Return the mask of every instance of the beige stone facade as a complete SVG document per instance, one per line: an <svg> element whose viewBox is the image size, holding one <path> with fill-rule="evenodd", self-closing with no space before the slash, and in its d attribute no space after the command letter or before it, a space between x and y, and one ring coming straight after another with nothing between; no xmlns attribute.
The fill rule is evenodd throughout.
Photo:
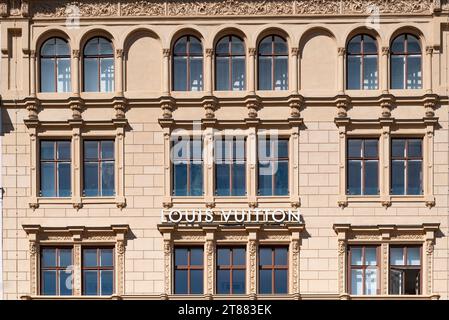
<svg viewBox="0 0 449 320"><path fill-rule="evenodd" d="M449 2L428 0L366 1L313 0L175 1L150 0L50 1L35 0L17 1L0 0L1 52L0 69L3 210L2 215L2 258L3 298L8 299L59 298L41 295L41 247L67 246L73 248L73 295L63 298L172 299L193 297L174 294L173 251L176 246L195 245L204 247L204 289L199 298L230 299L229 295L216 295L216 248L225 245L239 245L246 248L246 292L233 298L256 299L359 299L378 298L449 299L449 220L448 173ZM205 156L203 168L203 197L181 197L172 195L172 167L170 163L170 136L174 129L186 129L188 134L203 137L204 148L210 150L214 135L237 129L247 138L246 195L241 197L217 197L214 192L214 167L211 153ZM289 140L288 196L259 196L257 190L256 137L265 129L277 129L280 136ZM300 210L302 223L268 224L263 223L174 225L161 222L161 212L184 208L210 210L218 214L223 209L267 209ZM374 196L347 196L347 139L352 137L371 137L379 140L379 194ZM41 197L39 191L39 140L63 138L71 142L71 196L62 198ZM83 163L82 142L92 138L114 140L115 195L106 197L83 196ZM391 138L414 137L423 141L422 194L411 196L391 195ZM422 55L422 89L390 89L390 43L403 32L419 38ZM376 40L378 51L378 88L373 90L347 90L347 43L354 35L369 34ZM112 40L115 70L113 91L101 93L83 91L83 48L87 41L96 35ZM173 44L182 35L193 35L201 40L203 51L203 91L173 91ZM40 90L40 47L50 37L62 37L70 45L71 87L69 92L45 93ZM246 87L241 91L217 91L214 47L224 35L238 35L245 43ZM88 246L114 247L114 294L102 297L83 296L81 249ZM288 46L288 90L258 90L258 44L267 35L278 35L286 39ZM390 247L412 245L421 247L421 282L419 295L389 295ZM348 248L352 245L378 246L378 292L375 296L350 295ZM284 294L259 294L258 248L265 245L285 245L288 249L288 292Z"/></svg>

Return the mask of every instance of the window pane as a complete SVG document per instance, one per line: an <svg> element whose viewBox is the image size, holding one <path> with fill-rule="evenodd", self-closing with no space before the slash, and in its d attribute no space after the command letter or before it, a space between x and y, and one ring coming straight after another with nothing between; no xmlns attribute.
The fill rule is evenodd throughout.
<svg viewBox="0 0 449 320"><path fill-rule="evenodd" d="M373 266L377 265L377 251L375 247L365 247L365 265L373 265Z"/></svg>
<svg viewBox="0 0 449 320"><path fill-rule="evenodd" d="M44 249L46 248L42 249L42 267L55 267L56 265L56 250L52 248Z"/></svg>
<svg viewBox="0 0 449 320"><path fill-rule="evenodd" d="M376 158L378 157L378 140L364 140L364 155L365 157Z"/></svg>
<svg viewBox="0 0 449 320"><path fill-rule="evenodd" d="M41 55L49 56L50 55L52 56L56 54L56 38L52 38L48 40L42 45L41 51Z"/></svg>
<svg viewBox="0 0 449 320"><path fill-rule="evenodd" d="M228 270L217 270L217 293L220 294L227 294L231 293L230 290L230 271Z"/></svg>
<svg viewBox="0 0 449 320"><path fill-rule="evenodd" d="M203 51L201 42L196 38L191 36L189 37L190 45L190 54L195 55L201 55L202 57Z"/></svg>
<svg viewBox="0 0 449 320"><path fill-rule="evenodd" d="M190 284L191 288L191 294L202 294L203 292L203 270L191 270L191 280Z"/></svg>
<svg viewBox="0 0 449 320"><path fill-rule="evenodd" d="M71 156L70 157L71 153L70 146L71 146L69 141L59 141L57 144L57 158L60 160L70 160Z"/></svg>
<svg viewBox="0 0 449 320"><path fill-rule="evenodd" d="M98 48L98 46L99 38L92 38L92 39L88 41L84 48L84 55L96 55L99 53Z"/></svg>
<svg viewBox="0 0 449 320"><path fill-rule="evenodd" d="M87 159L92 159L97 160L99 156L98 153L98 142L96 141L84 141L84 158Z"/></svg>
<svg viewBox="0 0 449 320"><path fill-rule="evenodd" d="M111 270L104 270L102 271L101 272L101 295L112 295L113 293L113 271Z"/></svg>
<svg viewBox="0 0 449 320"><path fill-rule="evenodd" d="M231 195L238 196L244 196L246 193L246 179L245 164L234 164L233 169L233 194Z"/></svg>
<svg viewBox="0 0 449 320"><path fill-rule="evenodd" d="M270 173L272 169L271 168L272 164L269 162L259 162L258 186L258 193L263 196L272 195L272 175L268 173Z"/></svg>
<svg viewBox="0 0 449 320"><path fill-rule="evenodd" d="M366 269L365 274L365 294L369 295L373 295L377 294L377 270L375 269Z"/></svg>
<svg viewBox="0 0 449 320"><path fill-rule="evenodd" d="M358 139L349 139L348 142L348 156L351 157L356 157L358 158L362 156L362 140Z"/></svg>
<svg viewBox="0 0 449 320"><path fill-rule="evenodd" d="M392 194L397 195L401 195L405 194L404 177L404 161L398 160L393 160L392 163L392 174L391 172L392 178L391 176L392 184Z"/></svg>
<svg viewBox="0 0 449 320"><path fill-rule="evenodd" d="M258 89L261 90L272 90L272 61L271 57L267 57L259 56L258 80Z"/></svg>
<svg viewBox="0 0 449 320"><path fill-rule="evenodd" d="M377 49L377 44L375 39L367 35L365 35L363 36L364 48L364 53L377 54L378 50Z"/></svg>
<svg viewBox="0 0 449 320"><path fill-rule="evenodd" d="M420 160L409 160L407 164L408 165L407 172L407 194L412 195L418 195L422 194L423 190L422 185L422 161Z"/></svg>
<svg viewBox="0 0 449 320"><path fill-rule="evenodd" d="M260 270L259 275L259 292L262 294L268 294L272 293L272 271L270 270Z"/></svg>
<svg viewBox="0 0 449 320"><path fill-rule="evenodd" d="M203 89L203 61L202 57L191 57L190 60L190 91L202 91Z"/></svg>
<svg viewBox="0 0 449 320"><path fill-rule="evenodd" d="M404 272L400 270L394 269L390 269L390 281L389 285L390 287L390 291L389 289L390 294L403 294L403 288L402 290L404 279Z"/></svg>
<svg viewBox="0 0 449 320"><path fill-rule="evenodd" d="M272 37L270 36L265 38L260 42L259 47L259 54L271 54L272 52Z"/></svg>
<svg viewBox="0 0 449 320"><path fill-rule="evenodd" d="M361 86L361 81L360 77L361 73L361 58L358 56L348 56L347 63L348 63L347 88L350 89L357 90L361 89L360 84Z"/></svg>
<svg viewBox="0 0 449 320"><path fill-rule="evenodd" d="M245 57L233 57L232 60L232 90L236 91L240 91L245 90Z"/></svg>
<svg viewBox="0 0 449 320"><path fill-rule="evenodd" d="M41 151L41 160L54 160L55 155L54 150L55 143L52 141L41 141L41 145L40 143L41 148L40 153Z"/></svg>
<svg viewBox="0 0 449 320"><path fill-rule="evenodd" d="M275 293L287 293L287 270L275 270Z"/></svg>
<svg viewBox="0 0 449 320"><path fill-rule="evenodd" d="M224 164L216 164L216 183L217 195L222 196L229 196L230 194L230 180L229 173L230 173L229 169L230 165Z"/></svg>
<svg viewBox="0 0 449 320"><path fill-rule="evenodd" d="M420 270L418 269L413 269L411 270L406 270L404 271L405 277L405 287L404 294L408 294L415 295L420 294Z"/></svg>
<svg viewBox="0 0 449 320"><path fill-rule="evenodd" d="M274 76L275 86L274 90L288 90L288 58L287 56L283 56L281 57L275 57L275 66L274 68L275 72Z"/></svg>
<svg viewBox="0 0 449 320"><path fill-rule="evenodd" d="M202 191L203 185L203 174L202 170L203 168L202 164L191 164L190 171L191 169L190 176L191 187L190 194L192 196L202 196L203 194L203 189Z"/></svg>
<svg viewBox="0 0 449 320"><path fill-rule="evenodd" d="M421 56L409 56L407 59L407 89L421 89L422 85L421 68Z"/></svg>
<svg viewBox="0 0 449 320"><path fill-rule="evenodd" d="M270 248L260 248L259 253L259 264L262 265L271 265L273 264L272 257L272 249Z"/></svg>
<svg viewBox="0 0 449 320"><path fill-rule="evenodd" d="M420 257L421 253L421 249L418 247L410 247L408 248L407 249L407 265L418 265L418 267L421 263L421 259Z"/></svg>
<svg viewBox="0 0 449 320"><path fill-rule="evenodd" d="M59 193L59 197L69 197L71 194L71 167L70 163L59 163L58 166L58 174L59 182L58 180Z"/></svg>
<svg viewBox="0 0 449 320"><path fill-rule="evenodd" d="M57 37L55 42L56 44L55 46L57 55L70 55L70 49L68 44L65 40L58 38Z"/></svg>
<svg viewBox="0 0 449 320"><path fill-rule="evenodd" d="M185 55L187 52L186 45L187 47L187 37L182 37L175 43L174 50L174 55Z"/></svg>
<svg viewBox="0 0 449 320"><path fill-rule="evenodd" d="M51 58L43 58L42 57L40 66L41 70L40 69L41 77L41 92L56 92L55 83L55 60Z"/></svg>
<svg viewBox="0 0 449 320"><path fill-rule="evenodd" d="M102 165L102 196L113 196L114 194L114 182L115 184L114 175L114 163L108 162L103 162Z"/></svg>
<svg viewBox="0 0 449 320"><path fill-rule="evenodd" d="M404 265L404 260L403 249L402 247L398 248L391 247L390 250L390 265Z"/></svg>
<svg viewBox="0 0 449 320"><path fill-rule="evenodd" d="M55 197L56 195L55 180L55 164L53 163L41 163L41 170L40 174L41 186L41 196L44 197Z"/></svg>
<svg viewBox="0 0 449 320"><path fill-rule="evenodd" d="M405 145L406 141L402 139L393 139L392 142L392 156L395 157L405 157Z"/></svg>
<svg viewBox="0 0 449 320"><path fill-rule="evenodd" d="M203 264L203 248L193 248L189 251L191 252L190 263L191 265L202 266Z"/></svg>
<svg viewBox="0 0 449 320"><path fill-rule="evenodd" d="M113 58L102 58L101 61L100 88L100 92L112 92L114 89L114 62Z"/></svg>
<svg viewBox="0 0 449 320"><path fill-rule="evenodd" d="M84 91L89 92L98 92L99 90L99 83L98 85L99 77L98 62L97 58L85 58L84 61Z"/></svg>
<svg viewBox="0 0 449 320"><path fill-rule="evenodd" d="M44 271L42 277L43 277L42 282L42 294L45 295L56 295L56 271Z"/></svg>
<svg viewBox="0 0 449 320"><path fill-rule="evenodd" d="M276 181L275 190L275 195L288 195L288 160L284 161L279 161L277 164L277 169L275 175L275 183Z"/></svg>
<svg viewBox="0 0 449 320"><path fill-rule="evenodd" d="M361 42L362 36L360 35L356 35L358 36L353 37L348 44L347 50L348 48L348 54L357 54L361 53Z"/></svg>
<svg viewBox="0 0 449 320"><path fill-rule="evenodd" d="M69 58L60 58L58 61L58 65L57 84L58 88L57 89L58 92L70 92L71 90L71 80L70 63L71 63Z"/></svg>
<svg viewBox="0 0 449 320"><path fill-rule="evenodd" d="M351 257L351 265L361 265L363 264L362 257L362 248L360 247L353 247L350 249Z"/></svg>
<svg viewBox="0 0 449 320"><path fill-rule="evenodd" d="M87 295L97 295L98 293L98 281L97 283L98 277L97 279L98 274L97 271L89 271L85 270L83 273L84 283L84 294Z"/></svg>
<svg viewBox="0 0 449 320"><path fill-rule="evenodd" d="M99 53L104 55L113 54L113 51L112 44L108 39L102 38L100 37L98 41L99 41Z"/></svg>
<svg viewBox="0 0 449 320"><path fill-rule="evenodd" d="M101 144L101 155L102 159L114 159L114 141L102 141Z"/></svg>
<svg viewBox="0 0 449 320"><path fill-rule="evenodd" d="M114 265L113 262L113 250L111 249L100 249L100 265L103 266L110 267Z"/></svg>
<svg viewBox="0 0 449 320"><path fill-rule="evenodd" d="M188 292L188 277L187 270L175 270L175 294L187 294Z"/></svg>
<svg viewBox="0 0 449 320"><path fill-rule="evenodd" d="M378 82L377 61L377 56L366 56L364 59L364 78L363 85L364 89L373 90L377 89L378 87Z"/></svg>
<svg viewBox="0 0 449 320"><path fill-rule="evenodd" d="M226 38L222 38L217 44L215 49L215 53L217 56L222 55L228 55L229 53L229 37L224 37Z"/></svg>
<svg viewBox="0 0 449 320"><path fill-rule="evenodd" d="M404 89L404 75L405 57L403 56L392 56L391 59L391 88L394 89Z"/></svg>
<svg viewBox="0 0 449 320"><path fill-rule="evenodd" d="M231 48L232 54L237 55L245 55L245 49L243 41L238 38L239 37L232 36L231 41L232 39Z"/></svg>
<svg viewBox="0 0 449 320"><path fill-rule="evenodd" d="M72 290L73 286L72 281L73 277L71 271L63 270L59 272L59 283L60 295L72 295Z"/></svg>
<svg viewBox="0 0 449 320"><path fill-rule="evenodd" d="M281 140L277 141L277 151L278 157L284 157L282 158L288 157L288 140ZM274 144L274 147L272 148L276 148L276 144ZM272 144L273 143L275 143L273 140Z"/></svg>
<svg viewBox="0 0 449 320"><path fill-rule="evenodd" d="M179 266L180 265L187 265L188 261L188 257L187 259L188 254L188 250L184 248L179 248L175 249L175 265Z"/></svg>
<svg viewBox="0 0 449 320"><path fill-rule="evenodd" d="M349 195L360 195L362 194L361 185L361 174L362 162L358 160L349 160L348 163L348 189L347 191Z"/></svg>
<svg viewBox="0 0 449 320"><path fill-rule="evenodd" d="M286 54L288 53L288 49L287 44L285 40L278 36L274 36L274 53L277 54Z"/></svg>
<svg viewBox="0 0 449 320"><path fill-rule="evenodd" d="M229 85L230 84L229 79L230 76L229 71L229 58L227 57L217 57L216 60L216 89L219 90L230 90Z"/></svg>
<svg viewBox="0 0 449 320"><path fill-rule="evenodd" d="M245 292L245 270L234 270L233 273L232 285L234 294L244 294Z"/></svg>
<svg viewBox="0 0 449 320"><path fill-rule="evenodd" d="M186 91L187 89L187 59L184 57L174 57L174 70L173 74L174 90L177 91Z"/></svg>
<svg viewBox="0 0 449 320"><path fill-rule="evenodd" d="M376 160L372 160L368 161L365 161L365 186L364 194L369 195L376 195L379 193L378 182L379 178L378 177L378 161Z"/></svg>
<svg viewBox="0 0 449 320"><path fill-rule="evenodd" d="M246 258L245 256L246 252L244 248L234 248L233 251L233 265L235 266L239 266L245 265Z"/></svg>
<svg viewBox="0 0 449 320"><path fill-rule="evenodd" d="M218 265L230 265L230 249L226 248L221 248L217 250L217 261Z"/></svg>
<svg viewBox="0 0 449 320"><path fill-rule="evenodd" d="M84 195L89 196L99 196L98 174L98 163L85 163L84 168Z"/></svg>
<svg viewBox="0 0 449 320"><path fill-rule="evenodd" d="M97 249L84 249L83 252L83 266L86 267L96 267L97 265Z"/></svg>
<svg viewBox="0 0 449 320"><path fill-rule="evenodd" d="M352 269L351 272L351 294L358 295L364 294L363 293L363 271L360 269Z"/></svg>
<svg viewBox="0 0 449 320"><path fill-rule="evenodd" d="M284 266L288 265L288 261L287 263L288 257L288 252L287 248L276 248L275 251L275 264Z"/></svg>
<svg viewBox="0 0 449 320"><path fill-rule="evenodd" d="M419 41L417 38L409 34L407 36L407 51L410 53L421 53L421 49Z"/></svg>
<svg viewBox="0 0 449 320"><path fill-rule="evenodd" d="M176 196L186 196L187 194L187 165L185 164L175 164L174 167L173 179L174 181L174 189L173 194Z"/></svg>
<svg viewBox="0 0 449 320"><path fill-rule="evenodd" d="M408 155L406 156L411 157L422 157L422 140L418 139L409 139L408 141L407 139L408 145L408 151L407 149Z"/></svg>

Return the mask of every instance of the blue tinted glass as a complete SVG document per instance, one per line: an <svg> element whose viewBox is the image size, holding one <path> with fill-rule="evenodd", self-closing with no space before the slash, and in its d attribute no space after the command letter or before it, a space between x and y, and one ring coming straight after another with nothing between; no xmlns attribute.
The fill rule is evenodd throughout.
<svg viewBox="0 0 449 320"><path fill-rule="evenodd" d="M45 248L43 249L42 250L42 266L45 267L55 267L57 262L56 259L56 250L51 248Z"/></svg>
<svg viewBox="0 0 449 320"><path fill-rule="evenodd" d="M348 89L357 90L361 89L361 57L357 56L348 56L347 61L347 87Z"/></svg>
<svg viewBox="0 0 449 320"><path fill-rule="evenodd" d="M421 53L421 48L419 40L416 37L409 34L407 36L407 49L408 53Z"/></svg>
<svg viewBox="0 0 449 320"><path fill-rule="evenodd" d="M410 160L409 162L408 160L407 177L407 194L414 195L418 195L422 194L422 161L420 160Z"/></svg>
<svg viewBox="0 0 449 320"><path fill-rule="evenodd" d="M202 294L203 292L203 270L191 270L191 284L190 282L191 288L191 294Z"/></svg>
<svg viewBox="0 0 449 320"><path fill-rule="evenodd" d="M349 139L347 143L348 152L348 156L350 157L354 157L359 158L362 156L362 140L358 139Z"/></svg>
<svg viewBox="0 0 449 320"><path fill-rule="evenodd" d="M72 295L72 288L73 286L72 281L73 277L71 271L67 270L61 270L63 271L59 271L59 283L60 295Z"/></svg>
<svg viewBox="0 0 449 320"><path fill-rule="evenodd" d="M393 42L391 46L391 49L392 53L403 53L405 50L405 35L401 35L397 37L396 37Z"/></svg>
<svg viewBox="0 0 449 320"><path fill-rule="evenodd" d="M286 265L288 264L287 259L288 261L288 252L287 248L276 248L275 251L275 264L278 265Z"/></svg>
<svg viewBox="0 0 449 320"><path fill-rule="evenodd" d="M272 293L272 271L270 270L260 270L259 275L259 292L262 294L268 294Z"/></svg>
<svg viewBox="0 0 449 320"><path fill-rule="evenodd" d="M234 294L244 294L245 292L245 270L234 270L233 273L232 285Z"/></svg>
<svg viewBox="0 0 449 320"><path fill-rule="evenodd" d="M274 65L274 82L275 80L274 87L275 85L274 90L288 90L288 57L286 56L278 56L274 58L275 67Z"/></svg>
<svg viewBox="0 0 449 320"><path fill-rule="evenodd" d="M288 156L288 140L279 140L277 143L277 151L278 157L283 158L287 158ZM274 144L274 148L276 148L276 144Z"/></svg>
<svg viewBox="0 0 449 320"><path fill-rule="evenodd" d="M56 271L44 271L42 277L43 277L42 282L42 294L45 295L56 295Z"/></svg>
<svg viewBox="0 0 449 320"><path fill-rule="evenodd" d="M84 91L89 92L99 92L99 72L98 68L99 60L96 58L84 58Z"/></svg>
<svg viewBox="0 0 449 320"><path fill-rule="evenodd" d="M84 249L83 252L83 266L86 267L96 267L97 265L97 249Z"/></svg>
<svg viewBox="0 0 449 320"><path fill-rule="evenodd" d="M115 184L114 175L114 163L112 162L103 162L101 166L102 166L102 196L113 196L114 194L114 182Z"/></svg>
<svg viewBox="0 0 449 320"><path fill-rule="evenodd" d="M401 195L405 194L404 176L404 161L397 160L393 160L392 163L392 170L391 174L392 186L392 194L397 195Z"/></svg>
<svg viewBox="0 0 449 320"><path fill-rule="evenodd" d="M407 250L407 265L420 265L421 263L421 248L417 247L408 247Z"/></svg>
<svg viewBox="0 0 449 320"><path fill-rule="evenodd" d="M233 169L233 196L244 196L246 193L246 179L245 164L234 164Z"/></svg>
<svg viewBox="0 0 449 320"><path fill-rule="evenodd" d="M245 47L243 41L239 38L235 36L232 36L231 39L232 42L231 45L232 54L237 55L245 55Z"/></svg>
<svg viewBox="0 0 449 320"><path fill-rule="evenodd" d="M173 80L174 85L173 86L174 91L186 91L187 89L187 58L183 57L174 57L174 61Z"/></svg>
<svg viewBox="0 0 449 320"><path fill-rule="evenodd" d="M179 39L178 40L175 44L173 49L174 55L186 55L187 51L187 38L186 36Z"/></svg>
<svg viewBox="0 0 449 320"><path fill-rule="evenodd" d="M245 258L246 252L244 248L234 248L233 251L233 265L238 266L240 266L245 265L246 257Z"/></svg>
<svg viewBox="0 0 449 320"><path fill-rule="evenodd" d="M405 89L404 82L405 57L403 56L392 56L391 59L391 88L394 89Z"/></svg>
<svg viewBox="0 0 449 320"><path fill-rule="evenodd" d="M392 142L392 157L405 157L405 147L406 141L402 139L393 139Z"/></svg>
<svg viewBox="0 0 449 320"><path fill-rule="evenodd" d="M84 195L87 196L98 196L99 194L98 177L98 163L85 163L84 168Z"/></svg>
<svg viewBox="0 0 449 320"><path fill-rule="evenodd" d="M59 182L58 180L59 188L59 196L62 197L69 197L71 194L71 167L70 163L59 163L58 166L58 174Z"/></svg>
<svg viewBox="0 0 449 320"><path fill-rule="evenodd" d="M378 50L377 49L377 44L375 39L370 36L366 35L363 36L364 46L364 53L375 54L377 54Z"/></svg>
<svg viewBox="0 0 449 320"><path fill-rule="evenodd" d="M59 266L61 267L65 267L72 266L72 249L60 249L59 252Z"/></svg>
<svg viewBox="0 0 449 320"><path fill-rule="evenodd" d="M202 91L203 89L203 61L202 57L191 57L190 60L190 91Z"/></svg>
<svg viewBox="0 0 449 320"><path fill-rule="evenodd" d="M268 162L264 162L266 163L259 163L258 180L258 189L259 195L265 196L268 195L273 195L272 188L272 175L268 173L270 173L272 169L272 164Z"/></svg>
<svg viewBox="0 0 449 320"><path fill-rule="evenodd" d="M372 161L366 161L365 164L365 190L364 194L371 195L377 195L379 191L378 184L378 163L377 159Z"/></svg>
<svg viewBox="0 0 449 320"><path fill-rule="evenodd" d="M348 189L347 191L349 195L360 195L362 194L361 183L361 175L362 161L358 160L349 160L348 163Z"/></svg>
<svg viewBox="0 0 449 320"><path fill-rule="evenodd" d="M378 140L364 140L364 153L365 157L367 157L374 158L378 156Z"/></svg>
<svg viewBox="0 0 449 320"><path fill-rule="evenodd" d="M99 156L98 153L98 141L84 141L84 158L87 159L92 159L97 160Z"/></svg>
<svg viewBox="0 0 449 320"><path fill-rule="evenodd" d="M348 44L347 48L348 54L360 54L361 52L362 35L358 35L354 37L353 37Z"/></svg>
<svg viewBox="0 0 449 320"><path fill-rule="evenodd" d="M106 271L101 271L101 295L112 295L113 293L113 272L112 270L108 270Z"/></svg>
<svg viewBox="0 0 449 320"><path fill-rule="evenodd" d="M175 270L175 294L187 294L188 292L188 281L187 270Z"/></svg>
<svg viewBox="0 0 449 320"><path fill-rule="evenodd" d="M97 277L98 276L97 271L86 271L86 269L83 273L84 282L84 286L83 290L85 295L96 295L98 294Z"/></svg>
<svg viewBox="0 0 449 320"><path fill-rule="evenodd" d="M363 59L365 60L364 61L363 88L366 89L370 90L374 90L378 88L378 82L377 61L377 56L368 56Z"/></svg>
<svg viewBox="0 0 449 320"><path fill-rule="evenodd" d="M275 270L275 293L287 293L287 270Z"/></svg>
<svg viewBox="0 0 449 320"><path fill-rule="evenodd" d="M190 36L189 39L190 43L188 44L190 45L189 52L192 55L201 55L203 54L202 45L200 40L194 37Z"/></svg>
<svg viewBox="0 0 449 320"><path fill-rule="evenodd" d="M286 161L279 161L277 164L277 169L275 175L275 195L288 195L288 160L284 160Z"/></svg>
<svg viewBox="0 0 449 320"><path fill-rule="evenodd" d="M421 71L422 67L421 64L421 56L408 56L407 59L407 89L421 89L422 87L422 75Z"/></svg>
<svg viewBox="0 0 449 320"><path fill-rule="evenodd" d="M408 151L407 149L408 155L406 156L411 157L422 157L422 140L418 139L409 139L408 142Z"/></svg>
<svg viewBox="0 0 449 320"><path fill-rule="evenodd" d="M220 294L227 294L231 293L230 290L230 271L228 270L217 270L217 293Z"/></svg>
<svg viewBox="0 0 449 320"><path fill-rule="evenodd" d="M187 194L187 165L185 164L175 164L174 167L173 179L174 183L174 187L173 194L176 196L186 196Z"/></svg>
<svg viewBox="0 0 449 320"><path fill-rule="evenodd" d="M113 249L100 249L100 265L103 266L107 266L109 267L114 265L113 260Z"/></svg>
<svg viewBox="0 0 449 320"><path fill-rule="evenodd" d="M44 42L41 48L41 55L48 56L52 56L56 55L56 38L52 38Z"/></svg>
<svg viewBox="0 0 449 320"><path fill-rule="evenodd" d="M108 55L113 54L113 50L111 41L108 40L108 39L100 37L98 40L99 44L99 54Z"/></svg>
<svg viewBox="0 0 449 320"><path fill-rule="evenodd" d="M70 68L71 68L70 64L71 62L69 58L59 58L57 64L57 92L70 92L71 90L71 73Z"/></svg>
<svg viewBox="0 0 449 320"><path fill-rule="evenodd" d="M259 264L262 265L271 265L273 264L272 257L272 249L270 248L260 248L259 253Z"/></svg>
<svg viewBox="0 0 449 320"><path fill-rule="evenodd" d="M101 155L102 159L106 160L107 159L114 159L114 141L102 141L101 144Z"/></svg>
<svg viewBox="0 0 449 320"><path fill-rule="evenodd" d="M216 164L216 189L217 195L222 196L229 196L230 194L230 184L229 169L230 165L228 164Z"/></svg>
<svg viewBox="0 0 449 320"><path fill-rule="evenodd" d="M41 58L40 69L41 67L40 74L40 82L41 92L56 92L55 81L54 74L55 76L55 59L51 58Z"/></svg>
<svg viewBox="0 0 449 320"><path fill-rule="evenodd" d="M200 266L203 265L203 248L192 248L190 252L191 252L190 263L192 265Z"/></svg>
<svg viewBox="0 0 449 320"><path fill-rule="evenodd" d="M44 197L55 197L56 195L55 180L55 164L53 163L41 163L41 170L40 174L41 186L41 196Z"/></svg>
<svg viewBox="0 0 449 320"><path fill-rule="evenodd" d="M271 90L273 89L272 84L272 58L270 57L259 56L258 61L259 61L258 70L258 89L261 90Z"/></svg>
<svg viewBox="0 0 449 320"><path fill-rule="evenodd" d="M53 141L41 141L41 160L54 160L55 158L55 152L54 148L55 144Z"/></svg>
<svg viewBox="0 0 449 320"><path fill-rule="evenodd" d="M191 164L190 171L191 169L190 176L190 180L191 186L190 195L193 196L202 196L203 194L203 168L202 164Z"/></svg>
<svg viewBox="0 0 449 320"><path fill-rule="evenodd" d="M99 51L98 47L99 39L100 38L96 37L89 40L86 44L84 48L84 55L98 55Z"/></svg>
<svg viewBox="0 0 449 320"><path fill-rule="evenodd" d="M57 38L55 39L56 55L70 55L70 49L68 43L64 40L60 38Z"/></svg>
<svg viewBox="0 0 449 320"><path fill-rule="evenodd" d="M58 141L57 144L57 159L62 160L70 160L71 158L70 141Z"/></svg>
<svg viewBox="0 0 449 320"><path fill-rule="evenodd" d="M217 250L217 264L220 265L230 265L230 249L226 248L221 248Z"/></svg>
<svg viewBox="0 0 449 320"><path fill-rule="evenodd" d="M175 265L178 266L182 265L184 266L188 264L188 250L184 248L178 248L176 249L175 250Z"/></svg>
<svg viewBox="0 0 449 320"><path fill-rule="evenodd" d="M112 92L114 89L114 62L113 58L102 58L100 61L100 92Z"/></svg>
<svg viewBox="0 0 449 320"><path fill-rule="evenodd" d="M236 91L240 91L245 90L245 57L243 56L241 57L233 57L232 60L232 77L231 81L232 85L232 90Z"/></svg>
<svg viewBox="0 0 449 320"><path fill-rule="evenodd" d="M215 49L215 53L217 56L228 55L229 53L229 37L224 37L218 42Z"/></svg>
<svg viewBox="0 0 449 320"><path fill-rule="evenodd" d="M229 76L230 78L229 69L230 57L217 57L216 60L216 90L222 91L229 90L230 90L230 85Z"/></svg>
<svg viewBox="0 0 449 320"><path fill-rule="evenodd" d="M270 36L268 36L261 41L259 45L259 54L264 54L264 55L268 54L272 54L272 37Z"/></svg>
<svg viewBox="0 0 449 320"><path fill-rule="evenodd" d="M274 53L279 54L288 54L288 49L287 44L285 40L278 36L274 36Z"/></svg>

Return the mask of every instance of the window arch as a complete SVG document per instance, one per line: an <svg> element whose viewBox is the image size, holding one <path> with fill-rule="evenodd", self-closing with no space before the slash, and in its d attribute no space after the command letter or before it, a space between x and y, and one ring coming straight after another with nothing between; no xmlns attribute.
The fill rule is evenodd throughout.
<svg viewBox="0 0 449 320"><path fill-rule="evenodd" d="M58 37L54 37L45 41L41 47L40 52L40 92L67 92L71 91L71 81L70 52L70 48L67 40Z"/></svg>
<svg viewBox="0 0 449 320"><path fill-rule="evenodd" d="M391 89L422 89L422 55L420 42L418 38L410 34L401 34L394 39L391 44L390 67L390 71Z"/></svg>
<svg viewBox="0 0 449 320"><path fill-rule="evenodd" d="M274 35L270 35L261 40L258 47L258 90L288 90L288 46L286 40L279 36Z"/></svg>
<svg viewBox="0 0 449 320"><path fill-rule="evenodd" d="M83 52L83 73L84 77L83 79L84 91L89 92L112 92L114 89L114 58L113 47L111 41L103 37L94 37L85 44Z"/></svg>
<svg viewBox="0 0 449 320"><path fill-rule="evenodd" d="M203 91L203 50L201 42L198 38L189 35L179 38L174 45L173 52L173 91Z"/></svg>
<svg viewBox="0 0 449 320"><path fill-rule="evenodd" d="M245 46L242 39L233 35L229 35L220 39L216 45L215 50L215 77L216 81L215 84L216 90L227 91L240 91L245 90L245 79L246 75L245 68Z"/></svg>
<svg viewBox="0 0 449 320"><path fill-rule="evenodd" d="M347 48L347 89L358 90L374 90L378 89L378 49L376 39L366 34L355 35L348 43Z"/></svg>

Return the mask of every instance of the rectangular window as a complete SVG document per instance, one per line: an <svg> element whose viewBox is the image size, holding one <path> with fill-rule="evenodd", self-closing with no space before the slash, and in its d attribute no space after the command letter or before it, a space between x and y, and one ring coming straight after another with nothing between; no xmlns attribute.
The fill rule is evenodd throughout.
<svg viewBox="0 0 449 320"><path fill-rule="evenodd" d="M419 195L423 194L423 176L422 164L423 160L422 145L422 139L392 139L391 156L391 194L396 195Z"/></svg>
<svg viewBox="0 0 449 320"><path fill-rule="evenodd" d="M242 138L235 138L232 140L227 140L217 139L215 142L214 157L215 155L215 173L216 195L221 196L244 196L246 193L246 163L245 140Z"/></svg>
<svg viewBox="0 0 449 320"><path fill-rule="evenodd" d="M104 140L100 141L96 140L88 140L84 142L84 181L83 196L113 196L115 193L115 182L114 173L115 169L114 162L114 141L108 140Z"/></svg>
<svg viewBox="0 0 449 320"><path fill-rule="evenodd" d="M40 141L40 196L45 197L67 197L71 196L71 145L70 141Z"/></svg>
<svg viewBox="0 0 449 320"><path fill-rule="evenodd" d="M174 251L174 294L203 294L203 271L204 267L203 260L203 247L177 247Z"/></svg>
<svg viewBox="0 0 449 320"><path fill-rule="evenodd" d="M390 247L390 288L389 290L390 294L407 295L417 295L421 294L421 247L409 246L405 246L401 247Z"/></svg>
<svg viewBox="0 0 449 320"><path fill-rule="evenodd" d="M173 171L172 169L173 193L174 196L203 196L203 155L202 142L201 138L178 137L178 140L173 142L171 155Z"/></svg>
<svg viewBox="0 0 449 320"><path fill-rule="evenodd" d="M41 286L40 291L42 295L72 295L73 283L73 275L72 248L58 248L42 247L41 252L40 266L41 274Z"/></svg>
<svg viewBox="0 0 449 320"><path fill-rule="evenodd" d="M264 294L284 294L288 292L288 247L261 247L259 250L259 293Z"/></svg>
<svg viewBox="0 0 449 320"><path fill-rule="evenodd" d="M246 268L246 252L245 248L239 247L222 247L217 249L217 271L216 275L217 279L216 290L218 294L245 294L245 282L246 276L245 272Z"/></svg>
<svg viewBox="0 0 449 320"><path fill-rule="evenodd" d="M379 294L379 274L378 251L378 247L358 246L351 246L349 249L349 256L348 254L349 262L349 287L352 295L374 295Z"/></svg>
<svg viewBox="0 0 449 320"><path fill-rule="evenodd" d="M114 248L85 248L82 252L82 266L83 288L83 295L112 295L114 292Z"/></svg>
<svg viewBox="0 0 449 320"><path fill-rule="evenodd" d="M288 195L289 191L288 187L289 183L288 171L289 165L289 157L288 146L289 144L287 139L259 139L258 144L258 194L262 196L277 196Z"/></svg>
<svg viewBox="0 0 449 320"><path fill-rule="evenodd" d="M377 139L348 139L347 150L347 195L379 195L379 174L378 176L379 166L378 141Z"/></svg>

